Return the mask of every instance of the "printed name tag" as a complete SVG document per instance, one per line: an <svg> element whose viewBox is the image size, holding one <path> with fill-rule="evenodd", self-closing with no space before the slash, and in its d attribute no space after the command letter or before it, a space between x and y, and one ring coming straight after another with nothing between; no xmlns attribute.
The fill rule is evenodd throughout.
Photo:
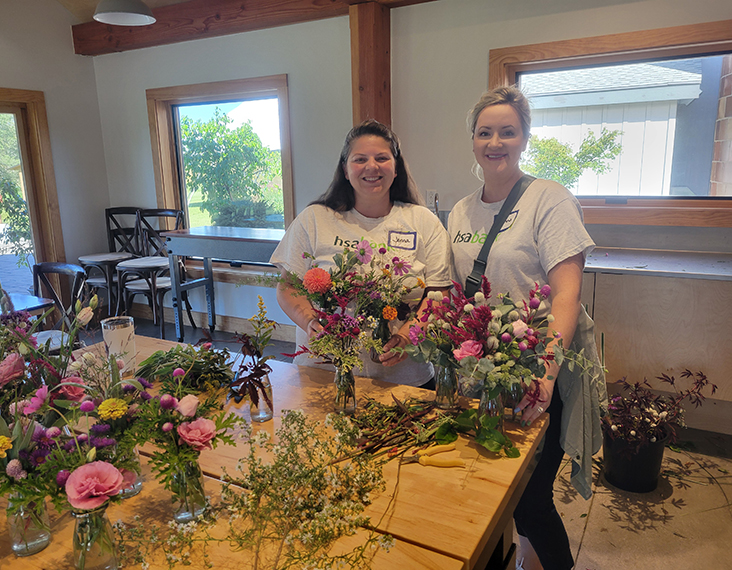
<svg viewBox="0 0 732 570"><path fill-rule="evenodd" d="M416 232L408 232L390 231L388 235L388 243L389 247L407 250L416 250Z"/></svg>

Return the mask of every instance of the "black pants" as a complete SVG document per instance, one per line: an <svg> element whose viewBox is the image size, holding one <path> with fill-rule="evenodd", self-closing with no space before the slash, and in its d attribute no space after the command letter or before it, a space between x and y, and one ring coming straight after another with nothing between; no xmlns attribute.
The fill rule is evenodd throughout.
<svg viewBox="0 0 732 570"><path fill-rule="evenodd" d="M562 461L564 454L559 442L562 409L563 405L556 386L555 387L551 403L547 411L550 415L550 424L546 433L544 445L536 467L514 512L514 519L518 534L528 539L536 552L544 570L570 570L574 565L567 534L561 518L554 504L553 495L553 484Z"/></svg>

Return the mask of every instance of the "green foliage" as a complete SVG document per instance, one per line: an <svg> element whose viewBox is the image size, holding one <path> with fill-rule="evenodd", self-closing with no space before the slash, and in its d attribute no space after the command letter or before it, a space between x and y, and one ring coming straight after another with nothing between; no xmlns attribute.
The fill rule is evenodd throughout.
<svg viewBox="0 0 732 570"><path fill-rule="evenodd" d="M281 178L282 174L280 152L271 150L263 146L259 138L248 123L232 130L229 126L232 120L217 108L213 118L206 122L194 121L186 117L181 119L181 144L183 152L188 199L197 191L202 197L201 208L211 215L214 225L225 225L241 227L266 226L266 215L270 213L281 214L284 210Z"/></svg>
<svg viewBox="0 0 732 570"><path fill-rule="evenodd" d="M20 160L15 123L13 116L7 113L0 113L0 216L7 227L0 234L0 239L11 244L11 252L18 257L18 266L30 267L29 256L34 253L28 209L20 186L18 174L9 169L20 165Z"/></svg>
<svg viewBox="0 0 732 570"><path fill-rule="evenodd" d="M598 174L602 174L610 170L610 162L620 155L622 147L615 139L622 133L618 130L610 131L603 128L598 139L591 130L582 142L578 151L575 154L570 146L554 138L543 139L535 137L530 138L528 149L524 154L522 165L524 172L537 177L556 181L570 189L575 187L584 170L589 169Z"/></svg>

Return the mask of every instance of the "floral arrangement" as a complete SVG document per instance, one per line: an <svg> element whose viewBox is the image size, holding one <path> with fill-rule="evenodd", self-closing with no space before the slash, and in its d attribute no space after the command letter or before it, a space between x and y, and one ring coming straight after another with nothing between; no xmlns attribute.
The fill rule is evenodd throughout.
<svg viewBox="0 0 732 570"><path fill-rule="evenodd" d="M378 248L376 255L367 240L362 240L354 250L347 248L333 257L334 268L329 272L315 266L308 270L301 279L292 274L288 274L288 282L299 294L304 295L319 311L316 315L324 327L337 328L332 321L328 323L327 316L339 315L357 319L359 332L369 328L376 343L355 348L379 351L390 336L389 323L396 319L405 320L410 313L410 307L402 300L416 287L425 287L424 282L409 274L410 264L396 256L389 256L386 248ZM356 338L354 334L342 335L347 331L339 330L334 333L341 338ZM415 279L415 285L406 285L406 279ZM319 350L318 355L332 354L325 350ZM313 258L311 254L303 253L304 258ZM345 311L347 307L353 308L350 312ZM356 344L348 341L349 347Z"/></svg>
<svg viewBox="0 0 732 570"><path fill-rule="evenodd" d="M205 555L208 546L227 543L234 551L246 551L252 554L251 567L263 569L300 568L367 568L376 548L389 549L393 543L392 537L366 530L366 542L349 552L334 552L333 545L339 538L371 526L363 513L372 493L384 489L382 463L369 455L351 456L360 431L344 416L330 415L324 426L307 418L302 412L289 411L283 414L281 427L276 432L276 443L266 431L261 430L254 435L248 429L244 435L251 448L240 460L236 473L227 475L222 492L222 502L213 504L207 516L186 524L150 527L141 518L130 524L117 523L123 560L145 565L158 561L161 554L170 567L179 563L187 565ZM228 525L226 534L214 526ZM352 457L349 462L341 461L345 457Z"/></svg>
<svg viewBox="0 0 732 570"><path fill-rule="evenodd" d="M683 404L686 400L697 407L702 404L705 398L703 391L707 386L711 386L711 396L716 392L717 386L710 383L707 377L701 372L694 373L687 369L681 373L681 377L691 382L691 387L685 390L678 390L676 377L662 374L656 378L674 389L674 395L665 395L654 393L647 379L642 382L629 383L625 378L620 381L622 393L611 398L608 407L609 414L602 418L603 431L608 437L626 442L631 450L636 451L646 444L655 442L669 436L672 442L676 440L676 427L684 427L684 413Z"/></svg>
<svg viewBox="0 0 732 570"><path fill-rule="evenodd" d="M149 399L137 408L134 426L134 434L137 440L153 443L157 448L149 459L152 471L165 488L173 493L173 500L177 500L186 507L190 500L203 500L198 459L201 451L213 449L220 443L234 445L234 439L230 431L244 421L234 415L223 411L221 404L215 394L202 401L197 395L189 393L185 381L185 371L177 367L172 373L170 378L164 380L160 395Z"/></svg>
<svg viewBox="0 0 732 570"><path fill-rule="evenodd" d="M267 386L263 383L263 379L272 369L266 362L275 356L262 354L270 341L277 323L267 318L266 307L261 296L258 296L258 314L248 319L252 323L254 330L254 335L241 334L236 337L241 344L241 353L243 357L236 375L230 386L230 392L238 404L244 396L248 397L255 406L259 405L260 393L265 400L270 409L273 409L271 398L271 389L267 390Z"/></svg>
<svg viewBox="0 0 732 570"><path fill-rule="evenodd" d="M234 373L229 365L230 355L227 349L214 350L211 342L204 342L200 346L184 345L177 346L167 351L158 351L139 364L137 375L143 377L152 382L159 380L163 382L170 382L175 377L175 384L168 388L188 394L214 393L230 384L234 377ZM183 379L179 373L173 376L174 370L180 370L184 371Z"/></svg>
<svg viewBox="0 0 732 570"><path fill-rule="evenodd" d="M551 292L548 285L534 287L529 293L529 301L518 304L506 295L498 295L498 304L492 305L488 302L491 295L490 285L484 275L480 290L471 298L466 297L460 284L453 282L454 289L447 297L438 292L429 292L426 307L421 318L422 326L412 326L409 333L411 344L404 349L414 359L456 369L461 377L463 394L476 398L481 391L499 392L515 385L528 386L533 378L544 376L546 362L556 357L558 364L563 356L559 347L554 348L554 354L547 353L546 346L553 337L548 335L548 323L554 319L550 314L538 323L536 316L541 303Z"/></svg>

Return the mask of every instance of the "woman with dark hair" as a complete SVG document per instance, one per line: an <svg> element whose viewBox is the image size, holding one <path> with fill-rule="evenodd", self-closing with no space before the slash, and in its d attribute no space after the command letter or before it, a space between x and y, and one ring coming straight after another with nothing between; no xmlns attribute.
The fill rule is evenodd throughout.
<svg viewBox="0 0 732 570"><path fill-rule="evenodd" d="M528 101L517 87L500 87L484 94L467 117L478 174L483 183L479 189L458 202L450 214L448 225L457 281L465 283L496 216L506 200L522 180L529 183L505 219L489 252L484 271L495 293L509 293L512 299L519 302L536 283L551 286L551 296L538 307L538 317L554 317L549 326L565 347L584 354L593 363L585 374L578 365L573 371L550 362L544 378L535 378L530 389L536 396L523 398L516 408L522 411L522 423L528 424L547 411L550 421L536 467L514 512L524 570L570 570L574 564L566 531L553 500L553 483L566 451L572 463L572 483L584 498L591 496L592 454L599 450L602 440L600 424L601 408L607 406L606 387L595 344L594 324L581 306L580 297L584 261L595 245L584 227L581 207L573 195L558 183L540 179L525 179L518 162L529 141L531 119ZM550 353L556 340L547 345Z"/></svg>
<svg viewBox="0 0 732 570"><path fill-rule="evenodd" d="M300 213L290 226L269 261L279 267L285 278L289 272L301 276L316 263L326 271L333 266L333 256L347 247L353 248L366 239L374 251L383 248L411 266L410 273L424 282L427 288L415 288L405 300L413 306L419 305L426 290L435 289L447 291L451 285L450 247L447 234L437 217L423 206L400 149L397 137L388 127L374 120L368 120L348 132L331 185L324 194ZM385 345L378 364L362 357L363 367L359 374L391 382L422 387L433 387L433 369L431 364L412 361L403 354L392 353L393 348L407 346L410 322L394 320L389 324L392 336ZM306 345L308 340L321 329L313 307L305 297L297 295L291 286L282 281L277 288L278 303L297 326L296 337L297 346ZM301 365L319 366L312 358L300 354L294 362ZM304 252L313 257L303 257Z"/></svg>

